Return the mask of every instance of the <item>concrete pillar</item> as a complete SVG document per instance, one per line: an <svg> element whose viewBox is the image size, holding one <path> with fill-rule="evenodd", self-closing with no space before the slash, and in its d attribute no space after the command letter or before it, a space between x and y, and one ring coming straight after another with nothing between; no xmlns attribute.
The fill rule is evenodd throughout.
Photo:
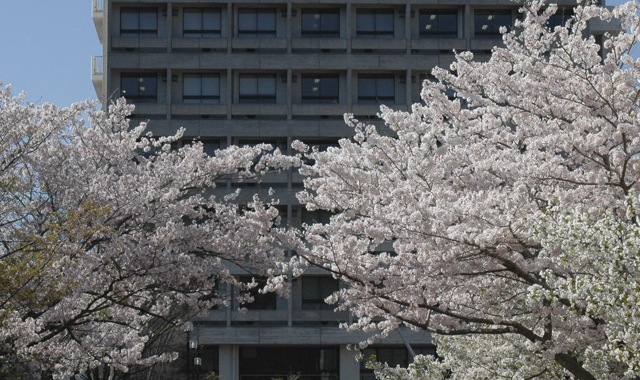
<svg viewBox="0 0 640 380"><path fill-rule="evenodd" d="M239 380L238 350L236 345L219 345L219 362L220 380Z"/></svg>
<svg viewBox="0 0 640 380"><path fill-rule="evenodd" d="M356 350L348 350L346 345L341 345L339 351L339 365L340 369L339 376L340 380L360 380L360 363L356 359Z"/></svg>

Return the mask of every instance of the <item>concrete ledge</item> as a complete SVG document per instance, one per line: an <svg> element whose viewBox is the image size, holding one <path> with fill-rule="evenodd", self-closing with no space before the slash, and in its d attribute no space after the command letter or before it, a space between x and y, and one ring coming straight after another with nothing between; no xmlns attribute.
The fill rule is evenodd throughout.
<svg viewBox="0 0 640 380"><path fill-rule="evenodd" d="M171 104L171 113L174 115L226 115L228 104Z"/></svg>
<svg viewBox="0 0 640 380"><path fill-rule="evenodd" d="M264 327L243 326L223 327L215 327L199 326L199 343L204 344L287 344L322 345L356 344L367 340L372 334L359 331L349 332L338 327L301 327L297 326L287 327L282 326ZM424 345L432 343L431 334L425 331L414 331L403 328L404 335L411 344ZM399 333L393 332L390 336L378 343L382 344L404 344Z"/></svg>

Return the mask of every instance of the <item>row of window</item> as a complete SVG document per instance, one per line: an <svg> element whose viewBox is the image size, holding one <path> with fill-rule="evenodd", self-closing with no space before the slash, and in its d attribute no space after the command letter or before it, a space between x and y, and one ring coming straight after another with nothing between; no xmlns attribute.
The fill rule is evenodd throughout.
<svg viewBox="0 0 640 380"><path fill-rule="evenodd" d="M340 100L340 76L336 74L302 74L300 82L301 104L338 104ZM238 101L242 104L272 104L277 102L277 86L278 80L276 74L266 73L262 74L239 74L238 79ZM220 103L221 96L220 75L216 73L184 73L182 77L182 103L194 103L215 104ZM391 74L360 74L357 78L359 104L393 104L395 99L395 76ZM132 103L156 103L158 98L158 73L123 73L121 77L121 95L125 97Z"/></svg>
<svg viewBox="0 0 640 380"><path fill-rule="evenodd" d="M300 32L302 37L319 38L337 38L341 36L341 13L339 8L306 8L301 10ZM356 13L355 35L359 38L393 38L396 28L396 10L392 8L357 8ZM237 13L237 37L276 37L278 26L278 10L270 8L238 8ZM221 8L186 8L182 10L183 23L182 32L185 37L221 37L223 28L223 12ZM424 38L435 37L458 38L460 9L424 9L419 11L419 36ZM158 34L158 8L146 7L123 7L120 11L120 32L122 36L154 36ZM474 16L474 38L492 38L501 36L499 31L501 27L509 28L512 24L512 9L475 9ZM549 20L550 28L564 23L569 15L569 11L561 11Z"/></svg>
<svg viewBox="0 0 640 380"><path fill-rule="evenodd" d="M310 346L239 346L239 375L241 380L287 378L293 373L302 378L314 379L318 378L330 380L337 379L340 371L340 358L339 346ZM371 359L386 363L391 367L399 366L405 367L412 362L411 355L405 347L393 346L370 346L362 351L363 358L360 362L360 380L376 380L372 369L367 368L367 361ZM197 347L197 355L202 358L202 372L212 372L219 373L219 350L217 345ZM412 348L416 354L436 356L436 350L434 346L418 346Z"/></svg>
<svg viewBox="0 0 640 380"><path fill-rule="evenodd" d="M328 297L339 289L339 281L329 276L305 276L299 279L302 283L302 295L301 302L302 310L333 310L335 306L324 303L324 299ZM259 287L253 289L248 293L253 297L254 301L243 306L250 310L277 310L277 297L275 293L260 293L257 289L264 285L264 280L257 279ZM253 278L250 276L240 277L240 281L250 282Z"/></svg>

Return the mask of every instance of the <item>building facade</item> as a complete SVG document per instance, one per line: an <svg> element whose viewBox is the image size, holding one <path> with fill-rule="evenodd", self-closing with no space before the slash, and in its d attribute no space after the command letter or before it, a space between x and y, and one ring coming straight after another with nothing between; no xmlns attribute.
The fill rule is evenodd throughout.
<svg viewBox="0 0 640 380"><path fill-rule="evenodd" d="M509 0L258 0L93 0L93 17L103 49L103 56L93 58L93 81L100 101L105 104L122 95L137 106L131 122L147 121L155 136L173 134L181 127L186 128L184 143L200 139L208 152L235 144L270 143L288 153L295 138L323 149L353 132L343 121L343 113L353 113L359 120L374 123L381 103L403 111L418 101L421 85L434 66L448 67L454 58L453 51L472 50L478 59L487 59L493 46L500 43L500 26L510 27L518 16L517 7ZM223 380L270 380L300 373L304 379L341 380L372 379L373 375L355 360L355 353L346 346L367 339L365 333L348 333L337 325L352 318L348 313L336 313L322 300L340 286L329 274L316 269L293 281L290 299L258 294L248 313L237 313L237 306L209 311L209 315L195 321L190 337L190 369L201 378L213 371ZM243 186L254 192L272 186L283 201L282 218L292 225L322 221L329 215L305 210L295 200L295 192L302 190L302 178L293 171L270 176L265 183L225 183L227 189ZM406 365L410 360L403 337L417 353L435 353L429 334L407 330L390 337L365 352L391 364ZM551 22L560 22L570 12L564 12ZM238 276L252 276L237 268ZM595 24L590 32L602 33Z"/></svg>

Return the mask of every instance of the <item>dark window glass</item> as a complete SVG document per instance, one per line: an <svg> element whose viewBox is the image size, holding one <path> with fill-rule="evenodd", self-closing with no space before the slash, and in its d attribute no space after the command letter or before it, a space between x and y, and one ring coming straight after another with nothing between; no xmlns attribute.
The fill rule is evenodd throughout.
<svg viewBox="0 0 640 380"><path fill-rule="evenodd" d="M403 347L369 347L362 350L363 359L360 363L361 380L374 380L375 378L373 370L366 368L366 363L372 359L378 362L385 363L390 367L395 367L399 365L406 368L409 362L409 355L407 349Z"/></svg>
<svg viewBox="0 0 640 380"><path fill-rule="evenodd" d="M569 19L573 16L573 11L569 9L564 9L560 9L547 20L547 26L552 30L557 26L564 26Z"/></svg>
<svg viewBox="0 0 640 380"><path fill-rule="evenodd" d="M457 10L422 10L420 13L420 37L457 37L458 33L458 28L457 24L458 20Z"/></svg>
<svg viewBox="0 0 640 380"><path fill-rule="evenodd" d="M317 310L321 309L328 310L333 310L335 306L325 303L324 299L326 298L338 290L339 286L338 280L328 276L306 276L302 278L302 310Z"/></svg>
<svg viewBox="0 0 640 380"><path fill-rule="evenodd" d="M360 75L358 78L358 104L378 104L382 103L387 104L394 104L395 98L395 80L393 75Z"/></svg>
<svg viewBox="0 0 640 380"><path fill-rule="evenodd" d="M276 9L240 9L238 15L238 34L242 37L276 37Z"/></svg>
<svg viewBox="0 0 640 380"><path fill-rule="evenodd" d="M220 149L221 149L222 146L220 140L202 140L203 148L204 153L211 157L215 156L215 152Z"/></svg>
<svg viewBox="0 0 640 380"><path fill-rule="evenodd" d="M337 346L327 347L318 347L299 345L293 347L239 346L239 374L241 380L268 380L276 378L287 379L291 374L300 375L301 379L330 380L337 380L339 368L339 350Z"/></svg>
<svg viewBox="0 0 640 380"><path fill-rule="evenodd" d="M183 16L183 32L185 36L200 37L213 37L220 36L221 32L221 13L219 9L206 9L188 8L184 10Z"/></svg>
<svg viewBox="0 0 640 380"><path fill-rule="evenodd" d="M120 32L122 36L157 36L158 22L157 8L122 8L120 14Z"/></svg>
<svg viewBox="0 0 640 380"><path fill-rule="evenodd" d="M474 19L474 32L475 38L501 38L500 29L502 26L510 28L512 24L511 10L475 10Z"/></svg>
<svg viewBox="0 0 640 380"><path fill-rule="evenodd" d="M220 103L220 92L219 75L215 74L183 74L183 103Z"/></svg>
<svg viewBox="0 0 640 380"><path fill-rule="evenodd" d="M363 350L362 349L363 359L360 363L360 380L375 380L376 378L373 370L366 368L367 361L374 358L378 362L385 363L390 367L397 367L395 366L407 367L412 361L408 351L405 347L368 347ZM436 350L434 346L425 346L421 347L412 347L416 355L436 355Z"/></svg>
<svg viewBox="0 0 640 380"><path fill-rule="evenodd" d="M431 74L426 75L421 73L420 78L420 82L422 86L424 86L424 82L428 80L430 82L431 82L435 83L439 81ZM453 101L457 98L456 93L452 88L446 88L443 92L446 96L447 94L448 99ZM424 101L421 98L421 104L425 105Z"/></svg>
<svg viewBox="0 0 640 380"><path fill-rule="evenodd" d="M324 74L320 75L302 75L302 104L334 104L339 102L339 79L338 75L331 75Z"/></svg>
<svg viewBox="0 0 640 380"><path fill-rule="evenodd" d="M302 223L310 225L315 223L326 224L330 223L330 218L333 214L329 211L325 210L319 210L309 211L304 208L302 210ZM313 144L309 144L312 148L314 145L318 147L319 151L323 151L330 146L338 146L338 144L333 144L327 143L326 145L320 144Z"/></svg>
<svg viewBox="0 0 640 380"><path fill-rule="evenodd" d="M258 283L257 287L253 288L249 290L249 294L254 298L254 301L250 303L244 304L242 306L250 310L276 310L276 294L272 292L266 293L260 293L259 289L263 287L266 283L266 279L256 279L257 284ZM241 276L239 280L246 283L251 282L252 278L251 276Z"/></svg>
<svg viewBox="0 0 640 380"><path fill-rule="evenodd" d="M273 74L243 74L239 76L239 103L276 103L276 76Z"/></svg>
<svg viewBox="0 0 640 380"><path fill-rule="evenodd" d="M357 37L372 38L392 38L394 34L394 13L393 9L358 9L356 17L356 33Z"/></svg>
<svg viewBox="0 0 640 380"><path fill-rule="evenodd" d="M201 358L201 365L197 370L203 373L219 373L219 347L215 345L204 345L199 347L189 354L194 355Z"/></svg>
<svg viewBox="0 0 640 380"><path fill-rule="evenodd" d="M307 224L319 223L324 224L328 224L330 220L331 215L333 215L330 211L320 210L309 211L302 207L301 211L302 223ZM339 140L313 141L309 141L305 140L304 142L310 147L312 151L325 152L331 147L339 147ZM313 165L316 161L306 157L302 157L303 162L308 165Z"/></svg>
<svg viewBox="0 0 640 380"><path fill-rule="evenodd" d="M130 103L153 103L157 102L157 74L140 73L142 74L121 74L121 96L125 97Z"/></svg>
<svg viewBox="0 0 640 380"><path fill-rule="evenodd" d="M339 37L340 31L340 20L339 9L302 9L302 37Z"/></svg>

